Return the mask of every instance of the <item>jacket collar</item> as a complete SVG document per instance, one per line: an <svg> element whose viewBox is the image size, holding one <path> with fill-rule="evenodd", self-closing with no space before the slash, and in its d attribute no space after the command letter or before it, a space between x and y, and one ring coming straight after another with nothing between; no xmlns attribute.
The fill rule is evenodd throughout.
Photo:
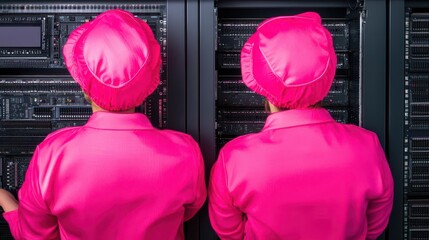
<svg viewBox="0 0 429 240"><path fill-rule="evenodd" d="M149 120L144 114L138 113L119 113L99 111L92 114L85 126L86 127L101 129L124 130L150 129L153 129L153 127Z"/></svg>
<svg viewBox="0 0 429 240"><path fill-rule="evenodd" d="M333 119L328 111L322 108L318 108L316 109L298 109L288 110L280 112L270 114L267 118L266 122L262 131L267 131L280 128L286 128L306 125L323 123L336 121Z"/></svg>

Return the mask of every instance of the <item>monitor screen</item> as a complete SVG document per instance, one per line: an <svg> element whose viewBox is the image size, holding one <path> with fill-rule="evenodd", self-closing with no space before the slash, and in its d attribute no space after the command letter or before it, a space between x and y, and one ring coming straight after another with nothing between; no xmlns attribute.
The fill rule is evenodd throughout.
<svg viewBox="0 0 429 240"><path fill-rule="evenodd" d="M41 47L41 26L0 26L0 48L3 47Z"/></svg>

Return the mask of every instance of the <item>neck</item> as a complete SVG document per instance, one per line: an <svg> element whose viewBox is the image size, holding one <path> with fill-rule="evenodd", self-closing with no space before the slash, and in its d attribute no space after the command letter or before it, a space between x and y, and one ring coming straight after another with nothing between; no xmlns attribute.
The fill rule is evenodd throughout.
<svg viewBox="0 0 429 240"><path fill-rule="evenodd" d="M91 105L93 113L101 111L102 112L112 112L107 110L106 110L100 107L93 102L92 103ZM135 113L135 108L132 108L127 110L121 111L115 111L115 113Z"/></svg>
<svg viewBox="0 0 429 240"><path fill-rule="evenodd" d="M274 113L282 111L281 110L270 102L269 103L269 108L271 113Z"/></svg>
<svg viewBox="0 0 429 240"><path fill-rule="evenodd" d="M286 111L291 109L285 108L280 108L274 105L270 102L268 102L268 104L269 112L274 113L282 111ZM307 107L309 109L313 109L322 108L321 102L319 102L315 104Z"/></svg>

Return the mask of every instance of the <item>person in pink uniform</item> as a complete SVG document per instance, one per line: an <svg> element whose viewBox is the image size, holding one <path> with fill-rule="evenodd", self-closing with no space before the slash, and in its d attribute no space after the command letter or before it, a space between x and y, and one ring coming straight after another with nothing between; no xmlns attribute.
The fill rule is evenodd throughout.
<svg viewBox="0 0 429 240"><path fill-rule="evenodd" d="M243 47L241 54L241 64L243 81L248 87L268 100L271 112L261 132L238 137L225 145L212 169L209 187L209 213L211 224L221 239L262 239L345 240L376 239L385 229L391 212L393 197L393 183L391 173L382 148L375 133L356 126L336 123L326 109L320 108L320 102L327 94L334 78L336 67L336 59L331 34L322 26L320 16L316 13L308 12L299 15L276 17L264 21Z"/></svg>
<svg viewBox="0 0 429 240"><path fill-rule="evenodd" d="M134 112L134 108L142 103L147 96L155 90L159 83L160 61L160 48L150 28L145 22L122 10L111 10L100 15L94 20L84 24L72 32L63 50L67 67L73 77L80 85L92 102L93 114L84 126L67 128L52 133L37 147L26 174L25 181L19 192L19 206L14 203L13 197L3 190L0 195L0 202L5 211L3 215L9 224L13 235L16 239L157 239L184 239L183 223L195 215L206 199L206 188L204 180L204 166L198 145L189 135L169 130L159 130L153 127L145 115Z"/></svg>

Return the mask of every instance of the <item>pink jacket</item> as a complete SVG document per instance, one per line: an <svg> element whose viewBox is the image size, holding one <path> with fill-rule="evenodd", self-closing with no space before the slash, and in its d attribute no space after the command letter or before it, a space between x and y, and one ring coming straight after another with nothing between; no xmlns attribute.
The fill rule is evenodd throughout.
<svg viewBox="0 0 429 240"><path fill-rule="evenodd" d="M9 224L13 235L16 239L138 239L184 239L183 222L193 217L205 201L206 193L204 178L204 166L198 145L190 136L174 131L154 129L144 114L120 114L104 112L95 112L85 126L62 129L50 135L37 147L27 172L25 181L19 193L19 209L3 215Z"/></svg>
<svg viewBox="0 0 429 240"><path fill-rule="evenodd" d="M376 134L355 126L336 123L325 109L307 109L305 110L292 110L271 114L261 132L240 137L227 144L222 150L212 170L209 188L209 212L212 226L222 239L264 239L343 240L374 239L383 232L388 222L393 202L393 182L390 170Z"/></svg>

